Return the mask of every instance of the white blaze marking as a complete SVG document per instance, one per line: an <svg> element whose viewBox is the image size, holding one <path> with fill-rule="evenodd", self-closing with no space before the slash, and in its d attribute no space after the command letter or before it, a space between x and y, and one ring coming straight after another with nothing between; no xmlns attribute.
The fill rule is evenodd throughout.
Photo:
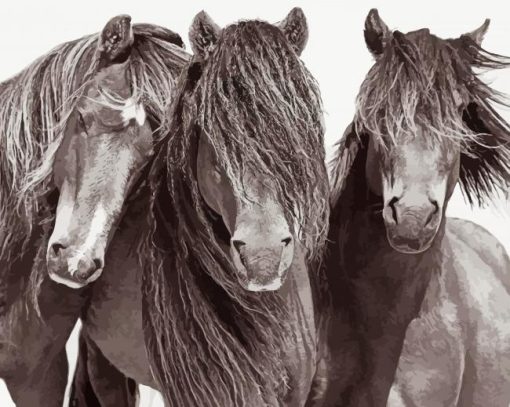
<svg viewBox="0 0 510 407"><path fill-rule="evenodd" d="M142 105L137 103L131 98L126 99L124 108L122 110L121 114L125 124L127 125L134 118L138 124L138 125L142 126L145 122L146 118L146 114L144 109Z"/></svg>
<svg viewBox="0 0 510 407"><path fill-rule="evenodd" d="M61 195L57 206L56 223L52 234L49 243L48 247L50 248L56 239L57 240L66 235L69 228L71 224L71 221L73 216L74 202L68 181L66 180L63 184L61 191Z"/></svg>
<svg viewBox="0 0 510 407"><path fill-rule="evenodd" d="M108 216L102 204L99 203L94 213L85 242L81 249L76 251L68 261L68 271L74 276L79 268L79 262L88 253L93 252L99 240L104 233L107 225Z"/></svg>
<svg viewBox="0 0 510 407"><path fill-rule="evenodd" d="M85 241L84 247L84 251L86 252L94 247L99 239L104 233L108 218L108 215L101 202L97 206L92 219L87 237Z"/></svg>

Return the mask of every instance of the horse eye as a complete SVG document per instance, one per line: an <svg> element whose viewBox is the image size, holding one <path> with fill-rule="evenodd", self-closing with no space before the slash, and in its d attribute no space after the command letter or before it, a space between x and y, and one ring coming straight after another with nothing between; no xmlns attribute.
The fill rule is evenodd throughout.
<svg viewBox="0 0 510 407"><path fill-rule="evenodd" d="M86 130L86 124L82 114L78 110L78 118L80 125L84 128L82 129Z"/></svg>

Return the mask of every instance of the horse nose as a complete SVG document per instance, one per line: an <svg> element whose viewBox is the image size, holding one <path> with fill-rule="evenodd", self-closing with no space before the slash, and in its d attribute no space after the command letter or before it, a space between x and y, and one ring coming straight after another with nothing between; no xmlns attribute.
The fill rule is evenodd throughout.
<svg viewBox="0 0 510 407"><path fill-rule="evenodd" d="M234 240L236 239L232 240L232 244L239 256L240 256L241 260L243 259L242 253L241 252L243 248L246 244L244 241L240 240Z"/></svg>
<svg viewBox="0 0 510 407"><path fill-rule="evenodd" d="M82 257L77 264L77 270L73 273L75 277L79 280L86 283L88 279L98 270L102 268L102 261L99 259L93 259L92 261L85 257Z"/></svg>
<svg viewBox="0 0 510 407"><path fill-rule="evenodd" d="M283 245L283 247L285 247L289 246L292 242L292 240L293 240L291 236L289 236L287 237L282 239L281 242Z"/></svg>
<svg viewBox="0 0 510 407"><path fill-rule="evenodd" d="M282 238L276 239L265 236L255 236L250 239L233 239L231 243L241 262L246 272L248 280L256 280L258 284L268 284L277 278L281 278L283 273L287 270L290 265L293 255L293 237L288 235Z"/></svg>
<svg viewBox="0 0 510 407"><path fill-rule="evenodd" d="M437 201L438 200L430 199L429 197L429 202L431 203L432 207L430 212L425 223L425 227L426 226L431 223L435 216L439 214L439 205Z"/></svg>
<svg viewBox="0 0 510 407"><path fill-rule="evenodd" d="M232 241L232 246L234 247L240 258L242 263L246 266L245 262L247 253L245 252L251 248L247 246L246 241L234 239ZM283 249L289 246L293 241L292 236L288 236L283 238L277 248ZM269 249L269 247L260 247L261 250L265 249ZM251 250L252 252L255 250Z"/></svg>
<svg viewBox="0 0 510 407"><path fill-rule="evenodd" d="M403 221L403 219L409 215L423 220L423 227L427 226L439 212L439 204L436 200L429 198L424 199L420 205L407 205L405 201L400 197L393 196L388 202L386 210L383 211L383 216L386 222L391 225L397 225Z"/></svg>
<svg viewBox="0 0 510 407"><path fill-rule="evenodd" d="M396 205L400 198L394 197L389 201L388 206L391 211L391 221L398 225L399 222L399 218Z"/></svg>

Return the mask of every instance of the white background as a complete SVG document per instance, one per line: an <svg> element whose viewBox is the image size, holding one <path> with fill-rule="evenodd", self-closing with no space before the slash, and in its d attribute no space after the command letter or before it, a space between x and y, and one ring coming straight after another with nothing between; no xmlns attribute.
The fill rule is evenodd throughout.
<svg viewBox="0 0 510 407"><path fill-rule="evenodd" d="M0 80L6 79L58 44L101 30L108 19L118 14L130 14L134 23L143 22L163 25L181 34L189 47L187 36L189 25L195 14L202 9L206 10L220 26L242 19L260 18L272 22L280 21L294 5L302 7L308 19L310 37L302 58L319 82L326 111L327 134L326 141L329 155L333 144L340 137L353 116L355 95L372 61L363 41L363 22L370 8L377 7L381 16L390 28L405 32L426 27L433 33L444 38L457 36L478 27L487 16L493 21L483 44L488 51L510 55L510 8L507 1L413 1L409 0L397 1L275 1L259 0L247 2L206 1L164 1L90 0L75 2L62 0L38 1L3 0L0 6ZM510 252L510 204L500 202L497 207L484 210L468 208L458 190L450 202L449 214L470 219L485 226L501 240ZM485 75L497 89L510 94L510 69ZM2 381L0 381L0 406L7 407L13 405ZM76 357L76 348L72 338L68 346L70 361ZM144 390L141 406L151 405L152 395ZM510 110L501 112L510 121ZM152 405L162 405L157 399Z"/></svg>

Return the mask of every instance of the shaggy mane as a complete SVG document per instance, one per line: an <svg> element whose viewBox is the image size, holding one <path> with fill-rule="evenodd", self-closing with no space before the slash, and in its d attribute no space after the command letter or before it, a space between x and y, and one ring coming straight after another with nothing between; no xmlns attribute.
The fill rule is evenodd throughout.
<svg viewBox="0 0 510 407"><path fill-rule="evenodd" d="M183 73L171 112L166 143L156 157L150 178L153 199L149 219L152 231L144 245L144 315L146 339L153 372L167 404L174 406L249 406L278 405L285 398L289 376L281 351L297 346L295 332L303 331L299 324L304 322L302 305L293 300L291 317L287 304L278 292L254 293L244 290L239 283L225 243L215 233L215 216L204 202L199 191L196 172L199 137L208 137L234 188L243 190L239 176L245 168L254 168L258 174L276 179L275 197L298 224L303 246L311 259L318 253L324 239L328 211L328 183L324 160L322 110L317 84L296 55L279 29L264 22L250 21L230 26L224 29L217 45L205 62L195 59Z"/></svg>
<svg viewBox="0 0 510 407"><path fill-rule="evenodd" d="M506 105L502 94L485 84L475 71L510 67L510 59L484 50L468 34L456 39L444 40L432 35L426 28L406 34L395 31L364 81L357 98L357 109L354 120L355 127L360 133L368 133L378 138L382 147L396 142L398 134L412 137L418 127L425 128L431 135L430 143L446 137L449 142L461 144L462 154L460 180L463 191L470 202L484 203L500 190L507 191L510 186L510 127L494 109L493 104ZM464 108L464 115L458 112Z"/></svg>
<svg viewBox="0 0 510 407"><path fill-rule="evenodd" d="M21 277L17 266L29 260L22 258L33 256L33 251L28 246L38 239L46 225L52 223L57 202L52 181L52 170L53 156L62 140L66 121L80 97L85 83L94 76L98 62L96 52L99 34L94 34L58 46L35 61L16 76L0 84L0 312L6 301L5 286L12 273ZM167 105L174 87L174 81L189 58L183 49L180 37L171 31L157 26L142 24L133 26L134 40L130 63L133 91L144 106L157 138L161 123L167 112ZM45 250L41 250L38 255L44 255Z"/></svg>

